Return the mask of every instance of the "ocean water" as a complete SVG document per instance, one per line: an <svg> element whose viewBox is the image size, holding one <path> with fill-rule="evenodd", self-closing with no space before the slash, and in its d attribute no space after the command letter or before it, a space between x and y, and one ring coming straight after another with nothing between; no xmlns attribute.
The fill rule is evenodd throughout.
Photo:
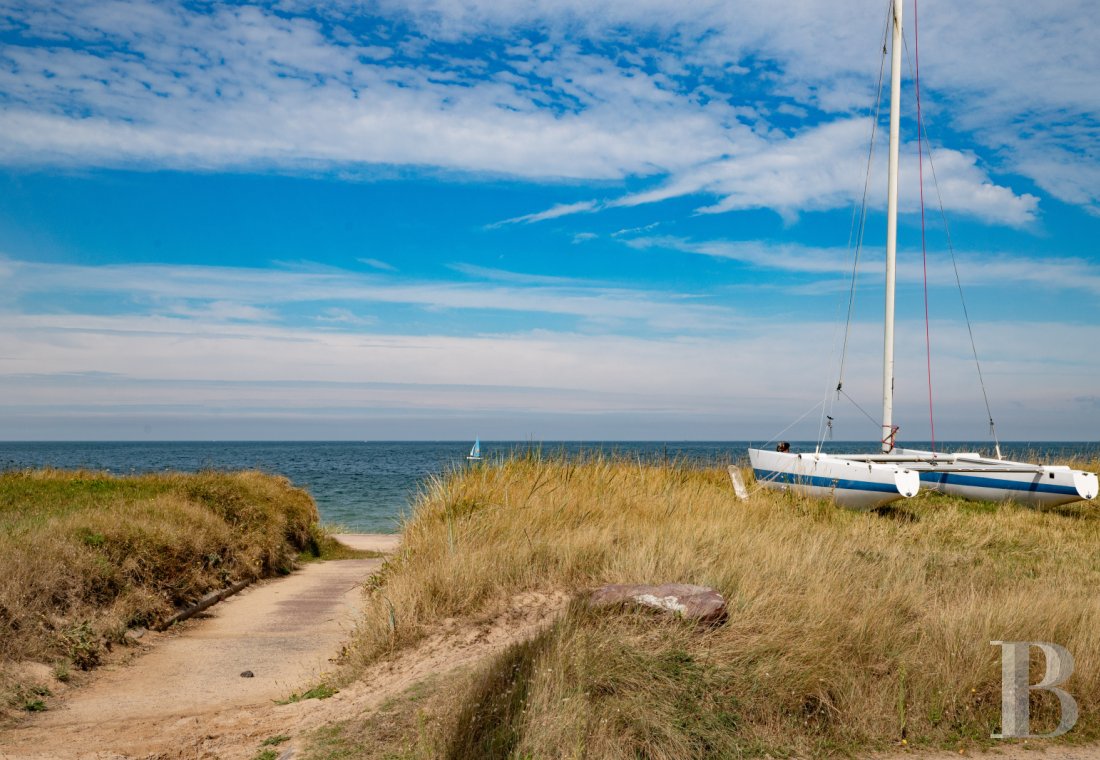
<svg viewBox="0 0 1100 760"><path fill-rule="evenodd" d="M308 490L316 500L323 522L359 532L398 532L402 518L409 514L416 495L426 479L465 466L470 443L451 442L0 442L0 470L44 467L96 469L121 474L176 470L184 471L257 469L286 476L296 485ZM749 442L536 442L482 442L482 452L487 462L538 447L544 454L578 456L600 452L653 461L676 460L699 466L723 466L746 461ZM1032 460L1051 461L1072 457L1100 458L1100 442L1002 443L1005 456ZM869 443L837 442L826 447L839 454L870 450ZM958 442L939 445L940 450L989 451L989 444ZM813 442L792 442L793 451L813 450ZM920 442L907 442L915 449L928 446Z"/></svg>

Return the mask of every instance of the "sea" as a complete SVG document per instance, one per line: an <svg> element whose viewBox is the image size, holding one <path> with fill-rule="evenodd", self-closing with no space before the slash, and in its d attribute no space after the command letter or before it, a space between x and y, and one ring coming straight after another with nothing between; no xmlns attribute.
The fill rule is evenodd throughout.
<svg viewBox="0 0 1100 760"><path fill-rule="evenodd" d="M0 471L45 467L102 470L119 475L174 470L183 471L255 469L288 477L294 484L309 491L317 503L322 522L348 531L390 533L399 532L403 520L407 519L418 494L428 480L466 466L470 443L447 441L388 442L0 442ZM704 442L641 442L635 441L583 442L481 441L484 463L536 451L548 456L583 457L601 453L652 462L676 461L691 466L708 467L747 463L748 441ZM1100 459L1100 442L1002 442L1004 456L1031 461L1051 462L1069 458ZM940 442L940 451L991 451L988 442ZM829 442L825 448L836 453L867 451L874 445L864 442ZM813 451L815 443L794 441L792 451ZM908 442L911 448L928 448L928 443Z"/></svg>

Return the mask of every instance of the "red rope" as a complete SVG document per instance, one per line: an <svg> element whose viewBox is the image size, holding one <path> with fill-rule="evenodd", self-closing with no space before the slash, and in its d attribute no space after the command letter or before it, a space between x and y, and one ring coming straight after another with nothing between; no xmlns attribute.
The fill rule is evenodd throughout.
<svg viewBox="0 0 1100 760"><path fill-rule="evenodd" d="M917 11L917 0L913 0L914 14L915 85L917 109L919 182L921 221L921 239L922 251L926 346L926 358L928 390L931 448L935 453L935 436L933 406L933 395L929 319L929 310L925 221L925 207L923 191L923 157L921 104L919 82L919 29Z"/></svg>

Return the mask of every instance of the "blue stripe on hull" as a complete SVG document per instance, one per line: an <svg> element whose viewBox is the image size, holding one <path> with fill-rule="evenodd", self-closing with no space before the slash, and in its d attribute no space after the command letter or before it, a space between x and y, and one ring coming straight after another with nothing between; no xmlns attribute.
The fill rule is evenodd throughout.
<svg viewBox="0 0 1100 760"><path fill-rule="evenodd" d="M1076 487L1045 483L1040 480L1032 481L1017 481L952 473L931 471L933 472L919 472L920 481L933 484L961 486L1053 494L1075 496L1079 495Z"/></svg>
<svg viewBox="0 0 1100 760"><path fill-rule="evenodd" d="M754 474L758 482L770 482L804 486L810 486L831 489L837 489L891 493L899 493L896 484L876 483L877 482L830 478L818 476L800 475L793 473L772 471L754 468Z"/></svg>

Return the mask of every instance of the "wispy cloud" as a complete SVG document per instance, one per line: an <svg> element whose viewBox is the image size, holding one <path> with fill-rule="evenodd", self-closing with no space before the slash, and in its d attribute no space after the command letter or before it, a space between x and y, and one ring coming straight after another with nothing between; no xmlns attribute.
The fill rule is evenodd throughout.
<svg viewBox="0 0 1100 760"><path fill-rule="evenodd" d="M336 307L331 307L323 310L322 313L315 317L316 321L322 323L359 327L377 324L378 319L365 317L356 314L349 309Z"/></svg>
<svg viewBox="0 0 1100 760"><path fill-rule="evenodd" d="M424 166L534 178L609 180L639 177L662 181L611 202L630 206L688 194L712 195L701 213L768 207L787 215L847 203L860 184L849 176L864 130L850 115L870 102L865 73L875 64L873 43L882 18L842 4L793 3L779 19L770 9L724 3L614 2L595 8L578 3L378 3L375 12L411 23L406 33L381 32L355 3L314 8L284 2L279 13L260 5L169 8L138 0L106 4L81 1L8 8L14 28L0 63L0 88L7 98L0 119L0 161L9 164L135 165L202 169L272 165L290 170L379 165ZM940 152L951 207L993 223L1019 225L1035 218L1037 199L989 176L996 168L1024 174L1064 201L1094 208L1100 104L1082 75L1097 56L1087 3L1037 11L1033 3L984 1L964 9L983 24L965 23L962 9L940 9L924 37L929 115L956 125L992 152L984 160L949 146ZM509 219L507 223L531 222L597 209L599 201L579 201ZM622 29L628 41L599 52L585 41L602 39L609 28ZM1084 59L1049 56L1051 39ZM790 114L809 112L807 126L790 130ZM969 53L991 43L994 52L974 62ZM458 41L469 34L483 41L476 52ZM524 36L533 28L545 29L542 42ZM991 23L1000 33L975 37Z"/></svg>
<svg viewBox="0 0 1100 760"><path fill-rule="evenodd" d="M149 0L0 0L5 45L0 50L0 163L25 178L28 204L50 192L97 193L105 179L160 189L182 180L191 193L246 179L257 190L294 184L304 202L279 197L278 229L290 229L309 212L331 221L317 237L271 234L263 191L254 194L227 228L256 211L252 236L213 226L163 249L141 247L204 206L182 191L170 209L118 234L135 204L118 203L94 223L36 209L24 221L11 203L2 245L18 255L0 259L0 388L7 419L66 412L93 420L149 415L350 420L358 408L404 420L490 415L678 417L734 438L773 432L816 401L832 367L825 351L834 327L810 314L848 283L849 252L820 243L863 190L868 118L885 14L851 4L793 0L778 14L770 4L705 0L554 0L353 0L167 4ZM991 390L1052 430L1094 430L1086 411L1100 368L1091 352L1100 272L1092 251L1072 248L1094 231L1057 199L1097 214L1100 207L1100 91L1088 81L1100 63L1096 15L1084 0L1046 7L1028 0L976 0L922 14L922 106L936 150L936 171L947 212L963 219L962 277L999 321L976 324ZM964 389L970 345L960 328L934 323L947 407L961 420L976 408ZM877 394L880 327L856 314L851 390ZM903 407L923 372L912 351L901 351L898 375ZM951 263L933 243L929 253L933 287L953 285ZM915 185L904 183L902 235L914 240ZM904 177L917 174L912 141L902 145ZM877 224L884 182L872 181L869 200ZM238 266L200 265L190 245L211 263L225 250ZM148 174L84 171L88 166L154 170ZM914 283L920 273L906 256L900 275ZM899 334L922 330L899 313ZM912 135L912 103L902 114Z"/></svg>
<svg viewBox="0 0 1100 760"><path fill-rule="evenodd" d="M836 368L827 350L831 325L756 317L741 334L698 339L584 335L543 331L467 337L355 333L243 323L228 331L177 316L9 315L0 325L8 356L0 360L0 385L10 420L84 415L103 420L155 419L233 420L373 419L390 414L408 420L425 415L535 415L618 415L653 426L667 414L687 433L705 420L722 420L728 438L768 437L818 401ZM1100 337L1095 326L1011 323L982 325L987 383L995 400L1013 399L1012 409L1000 407L997 420L1008 435L1041 417L1048 428L1058 422L1064 435L1089 436L1080 419L1080 399L1089 396L1098 368L1094 354L1067 350L1069 346L1094 345ZM940 408L954 436L981 436L985 423L964 332L933 325L939 338L937 369ZM880 326L856 323L846 388L857 398L874 398L879 377ZM899 418L909 439L920 436L923 359L914 352L898 352ZM852 408L837 412L839 431L854 438L866 434L864 419ZM898 336L913 338L922 332L920 326L901 321ZM1031 347L1022 362L1019 345ZM814 436L813 423L801 435Z"/></svg>
<svg viewBox="0 0 1100 760"><path fill-rule="evenodd" d="M183 303L167 304L164 312L184 317L231 322L269 322L276 319L276 315L272 310L250 305L221 300L205 301L199 306Z"/></svg>
<svg viewBox="0 0 1100 760"><path fill-rule="evenodd" d="M595 201L582 201L568 204L558 204L546 210L507 219L488 225L490 229L510 224L525 223L532 223L595 210L601 205Z"/></svg>
<svg viewBox="0 0 1100 760"><path fill-rule="evenodd" d="M699 160L725 143L724 129L689 103L671 109L660 77L640 70L622 72L603 58L584 54L574 45L559 45L547 56L532 50L499 58L508 70L487 76L484 61L465 59L454 45L433 49L433 40L415 33L390 42L396 55L381 62L364 44L362 25L338 21L339 35L308 16L286 17L257 6L215 7L209 14L180 8L172 11L134 1L109 8L85 2L17 11L40 36L53 30L78 43L6 48L6 67L0 67L0 88L10 97L0 120L6 136L0 157L7 164L56 163L169 166L195 169L273 165L294 169L360 164L415 165L533 177L615 178L663 171L661 167ZM400 54L401 45L430 49L431 54L415 58ZM545 100L562 104L562 108L543 107Z"/></svg>
<svg viewBox="0 0 1100 760"><path fill-rule="evenodd" d="M397 271L397 268L391 264L374 258L360 258L358 261L374 269L389 272L393 272Z"/></svg>
<svg viewBox="0 0 1100 760"><path fill-rule="evenodd" d="M597 287L612 288L616 287L608 283L599 283L591 281L585 281L572 277L552 275L537 275L463 263L452 264L449 268L475 279L494 282L500 282L527 285L590 288Z"/></svg>
<svg viewBox="0 0 1100 760"><path fill-rule="evenodd" d="M1100 53L1089 0L1067 0L1051 7L1023 0L976 0L967 4L941 5L921 15L922 77L925 114L935 130L942 123L963 131L985 148L995 150L1000 169L1025 175L1056 197L1095 211L1100 204L1100 182L1092 181L1100 161L1100 91L1091 83L1092 72L1100 69ZM684 42L683 60L704 70L722 69L742 74L744 62L775 66L774 92L790 98L774 107L776 112L800 116L808 108L843 114L871 103L871 83L866 75L877 62L868 42L883 32L885 11L847 3L790 2L779 15L771 6L704 0L686 5L668 0L608 0L596 9L576 0L545 5L518 1L388 0L385 5L434 34L456 38L463 35L496 34L537 25L553 28L578 27L596 40L621 27L653 31ZM905 22L912 47L912 17Z"/></svg>
<svg viewBox="0 0 1100 760"><path fill-rule="evenodd" d="M791 272L803 275L850 275L853 253L845 249L759 241L695 241L665 236L628 239L625 244L638 250L663 249L736 261L759 269ZM993 288L1003 291L1011 284L1031 285L1058 291L1083 291L1100 295L1100 265L1082 258L1060 257L1029 258L1011 254L961 251L955 254L961 270L965 273L967 286L972 289ZM929 283L937 285L955 286L956 282L950 253L932 250L929 254ZM924 267L912 257L907 257L898 263L899 276L912 282L919 282L924 276ZM861 264L861 271L882 271L881 261L865 262Z"/></svg>
<svg viewBox="0 0 1100 760"><path fill-rule="evenodd" d="M477 279L473 282L419 281L352 272L335 268L250 268L183 265L115 265L95 266L23 262L7 259L4 285L9 299L40 294L117 294L131 311L142 305L147 313L225 320L278 321L292 317L278 311L288 306L321 305L317 317L323 321L344 314L349 302L363 306L408 305L430 310L491 311L570 317L594 330L630 324L660 331L712 331L736 324L736 315L728 306L700 303L696 295L634 288L571 278L524 274L460 264L454 268Z"/></svg>
<svg viewBox="0 0 1100 760"><path fill-rule="evenodd" d="M804 130L792 137L758 141L749 151L680 170L659 186L602 202L591 201L560 205L543 212L530 214L509 221L531 222L604 208L633 207L688 196L707 196L714 201L696 209L701 215L753 209L772 209L791 222L802 212L847 208L862 197L869 132L868 121L854 119L833 122ZM945 210L958 215L968 215L992 223L1019 227L1035 221L1040 199L1029 193L1018 194L1006 186L997 184L978 165L975 155L941 148L934 153L935 177ZM901 211L912 212L918 209L918 192L904 185L899 200ZM869 200L873 208L886 206L882 183L872 183ZM916 145L905 145L906 166L916 167Z"/></svg>
<svg viewBox="0 0 1100 760"><path fill-rule="evenodd" d="M666 249L736 261L760 268L812 274L836 274L851 270L851 256L847 250L836 248L814 248L793 244L778 244L761 241L694 241L668 236L658 237L643 237L624 240L625 245L635 249Z"/></svg>

